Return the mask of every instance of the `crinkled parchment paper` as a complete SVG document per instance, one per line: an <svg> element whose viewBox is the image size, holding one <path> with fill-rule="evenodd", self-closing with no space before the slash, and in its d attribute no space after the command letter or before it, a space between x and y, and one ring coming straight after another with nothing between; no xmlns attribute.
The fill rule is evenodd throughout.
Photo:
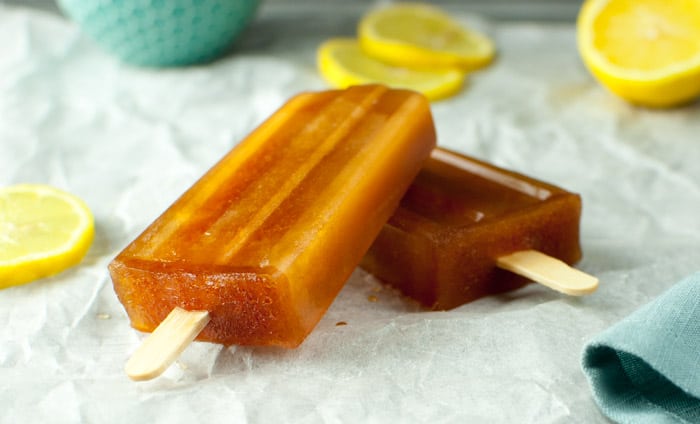
<svg viewBox="0 0 700 424"><path fill-rule="evenodd" d="M592 80L577 56L573 25L475 22L496 40L500 57L491 67L470 77L469 86L459 96L433 105L440 144L581 193L584 203L582 242L585 256L579 267L601 278L600 291L587 298L569 298L534 285L506 295L484 299L448 312L424 312L358 269L311 336L296 350L229 347L195 342L160 379L134 384L124 375L123 364L145 336L132 330L112 288L106 266L115 255L210 166L289 97L299 91L326 87L314 69L315 47L327 36L352 33L356 17L280 16L256 21L231 55L206 66L166 70L135 69L120 64L82 37L76 27L59 16L0 6L0 185L34 181L61 187L84 198L96 215L97 238L83 263L55 277L0 292L0 423L17 423L326 422L389 422L592 423L605 421L595 407L579 364L581 349L587 339L633 311L700 266L700 104L668 111L634 108L613 97Z"/></svg>

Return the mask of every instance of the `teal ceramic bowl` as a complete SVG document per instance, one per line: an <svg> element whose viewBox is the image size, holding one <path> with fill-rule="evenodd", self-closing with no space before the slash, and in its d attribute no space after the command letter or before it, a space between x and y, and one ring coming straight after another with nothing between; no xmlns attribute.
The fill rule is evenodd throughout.
<svg viewBox="0 0 700 424"><path fill-rule="evenodd" d="M128 63L143 66L181 66L211 61L222 55L252 19L258 6L259 0L58 0L59 5L66 15L78 23L84 32L104 49Z"/></svg>

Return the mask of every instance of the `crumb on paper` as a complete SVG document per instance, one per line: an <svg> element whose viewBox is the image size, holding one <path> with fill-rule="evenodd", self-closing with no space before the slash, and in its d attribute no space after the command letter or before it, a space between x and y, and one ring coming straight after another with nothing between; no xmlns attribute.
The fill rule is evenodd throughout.
<svg viewBox="0 0 700 424"><path fill-rule="evenodd" d="M378 301L379 300L377 296L373 295L369 295L367 298L368 301L373 303Z"/></svg>
<svg viewBox="0 0 700 424"><path fill-rule="evenodd" d="M99 319L102 320L107 320L111 319L111 315L106 313L99 313L95 316Z"/></svg>
<svg viewBox="0 0 700 424"><path fill-rule="evenodd" d="M345 321L339 321L334 325L339 326L346 326L347 324L347 322Z"/></svg>

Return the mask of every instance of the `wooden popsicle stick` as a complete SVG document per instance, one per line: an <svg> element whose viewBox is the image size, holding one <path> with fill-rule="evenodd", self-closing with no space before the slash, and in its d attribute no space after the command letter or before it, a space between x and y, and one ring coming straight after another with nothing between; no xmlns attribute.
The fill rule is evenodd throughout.
<svg viewBox="0 0 700 424"><path fill-rule="evenodd" d="M597 278L571 267L562 261L535 250L525 250L497 258L497 266L532 280L567 295L578 296L589 294L596 290L599 282Z"/></svg>
<svg viewBox="0 0 700 424"><path fill-rule="evenodd" d="M139 381L152 379L163 373L167 368L194 339L208 323L210 319L208 311L189 311L176 307L170 313L134 353L125 365L125 371L131 379Z"/></svg>

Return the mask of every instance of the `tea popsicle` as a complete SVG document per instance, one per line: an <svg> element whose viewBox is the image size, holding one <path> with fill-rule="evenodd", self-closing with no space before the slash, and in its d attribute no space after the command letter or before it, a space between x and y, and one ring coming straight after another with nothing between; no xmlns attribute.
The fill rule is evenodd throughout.
<svg viewBox="0 0 700 424"><path fill-rule="evenodd" d="M437 147L401 201L400 206L385 226L362 261L363 268L429 308L440 310L453 308L486 295L500 293L521 287L532 279L567 294L580 295L594 291L598 284L597 279L567 266L580 260L579 229L581 201L579 196L549 184Z"/></svg>
<svg viewBox="0 0 700 424"><path fill-rule="evenodd" d="M428 101L418 93L372 85L295 96L215 165L109 264L116 293L126 310L135 329L151 332L173 311L177 328L187 328L201 340L231 345L272 345L290 348L298 346L318 322L394 210L435 144L435 132ZM133 379L150 378L163 370L159 370L127 369ZM186 311L204 311L197 319L188 320ZM190 340L186 338L174 344L186 345ZM179 348L168 354L175 358Z"/></svg>

